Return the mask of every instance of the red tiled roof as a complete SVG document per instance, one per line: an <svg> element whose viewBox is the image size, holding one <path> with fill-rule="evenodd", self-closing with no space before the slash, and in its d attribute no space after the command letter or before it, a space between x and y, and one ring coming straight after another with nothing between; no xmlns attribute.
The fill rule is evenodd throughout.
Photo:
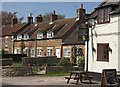
<svg viewBox="0 0 120 87"><path fill-rule="evenodd" d="M18 23L20 24L16 24L12 26L13 25L6 25L6 26L2 28L2 36L11 36L13 33L14 32L18 31L20 29L28 23Z"/></svg>

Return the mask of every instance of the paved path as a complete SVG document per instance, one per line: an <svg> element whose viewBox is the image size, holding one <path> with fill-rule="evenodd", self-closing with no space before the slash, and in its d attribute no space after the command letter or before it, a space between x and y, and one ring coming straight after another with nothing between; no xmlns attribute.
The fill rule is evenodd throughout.
<svg viewBox="0 0 120 87"><path fill-rule="evenodd" d="M51 87L57 87L55 86L60 87L100 87L100 82L94 82L93 84L85 83L80 83L80 81L78 85L75 85L75 80L71 80L69 84L66 83L66 80L63 76L59 77L54 77L40 76L30 76L28 77L4 77L2 78L2 82L3 86L1 87L48 87L48 85ZM10 86L11 85L13 86Z"/></svg>

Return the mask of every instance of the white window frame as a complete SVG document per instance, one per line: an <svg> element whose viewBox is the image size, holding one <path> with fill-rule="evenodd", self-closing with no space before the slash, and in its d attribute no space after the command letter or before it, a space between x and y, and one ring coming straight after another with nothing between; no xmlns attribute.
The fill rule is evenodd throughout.
<svg viewBox="0 0 120 87"><path fill-rule="evenodd" d="M22 35L17 35L17 40L22 40Z"/></svg>
<svg viewBox="0 0 120 87"><path fill-rule="evenodd" d="M21 49L19 48L16 49L17 54L21 54Z"/></svg>
<svg viewBox="0 0 120 87"><path fill-rule="evenodd" d="M5 36L5 47L8 47L8 36Z"/></svg>
<svg viewBox="0 0 120 87"><path fill-rule="evenodd" d="M47 49L47 56L52 56L53 54L53 49Z"/></svg>
<svg viewBox="0 0 120 87"><path fill-rule="evenodd" d="M41 48L37 48L37 55L38 57L42 57L42 49Z"/></svg>
<svg viewBox="0 0 120 87"><path fill-rule="evenodd" d="M64 57L68 57L67 58L71 56L71 52L70 48L64 48L64 52L63 50L64 54Z"/></svg>
<svg viewBox="0 0 120 87"><path fill-rule="evenodd" d="M31 57L35 57L35 50L36 49L32 48L31 47L30 52Z"/></svg>
<svg viewBox="0 0 120 87"><path fill-rule="evenodd" d="M38 33L37 35L37 39L42 39L43 37L43 33Z"/></svg>
<svg viewBox="0 0 120 87"><path fill-rule="evenodd" d="M47 32L47 38L51 38L54 37L54 33L52 32Z"/></svg>
<svg viewBox="0 0 120 87"><path fill-rule="evenodd" d="M28 48L27 47L23 49L23 53L28 55Z"/></svg>
<svg viewBox="0 0 120 87"><path fill-rule="evenodd" d="M24 40L25 40L29 39L29 35L28 34L24 34Z"/></svg>

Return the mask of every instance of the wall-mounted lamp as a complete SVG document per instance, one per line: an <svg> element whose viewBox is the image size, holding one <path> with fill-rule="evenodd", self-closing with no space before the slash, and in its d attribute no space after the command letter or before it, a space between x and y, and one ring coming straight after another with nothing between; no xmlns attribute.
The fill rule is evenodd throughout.
<svg viewBox="0 0 120 87"><path fill-rule="evenodd" d="M110 47L108 48L111 53L112 53L112 49Z"/></svg>
<svg viewBox="0 0 120 87"><path fill-rule="evenodd" d="M92 50L95 52L96 52L96 50L93 46Z"/></svg>

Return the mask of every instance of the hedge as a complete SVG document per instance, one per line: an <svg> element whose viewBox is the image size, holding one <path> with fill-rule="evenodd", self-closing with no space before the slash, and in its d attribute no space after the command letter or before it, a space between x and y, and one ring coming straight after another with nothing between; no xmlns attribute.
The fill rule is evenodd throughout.
<svg viewBox="0 0 120 87"><path fill-rule="evenodd" d="M2 55L2 59L6 59L11 58L13 59L13 62L22 62L22 58L24 57L28 57L27 56L26 54L0 54L1 57Z"/></svg>
<svg viewBox="0 0 120 87"><path fill-rule="evenodd" d="M0 62L2 66L9 66L7 65L11 66L13 62L12 59L13 58L10 58L6 59L0 59Z"/></svg>
<svg viewBox="0 0 120 87"><path fill-rule="evenodd" d="M23 57L22 61L23 63L23 65L28 65L29 64L33 66L35 66L39 65L40 66L45 64L50 65L54 65L59 63L60 59L56 58L56 56L53 56L49 57Z"/></svg>

